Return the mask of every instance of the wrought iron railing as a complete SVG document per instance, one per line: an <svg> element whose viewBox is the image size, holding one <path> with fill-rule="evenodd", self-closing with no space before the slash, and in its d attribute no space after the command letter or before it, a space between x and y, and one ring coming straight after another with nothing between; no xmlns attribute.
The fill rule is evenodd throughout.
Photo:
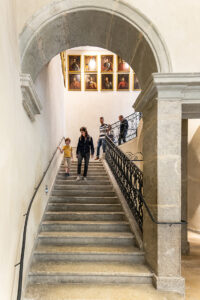
<svg viewBox="0 0 200 300"><path fill-rule="evenodd" d="M143 174L141 170L118 148L112 140L106 137L106 151L105 158L118 183L119 186L137 222L139 227L142 232L143 218Z"/></svg>
<svg viewBox="0 0 200 300"><path fill-rule="evenodd" d="M145 207L148 214L150 218L155 224L168 225L180 225L188 223L182 219L180 222L161 222L156 220L146 202L143 196L143 174L141 170L130 160L126 154L121 151L109 137L106 137L106 151L105 158L120 188L139 227L142 233L143 229L143 206Z"/></svg>
<svg viewBox="0 0 200 300"><path fill-rule="evenodd" d="M47 173L55 156L58 149L58 147L57 147L52 156L52 157L49 162L47 167L42 176L35 190L31 199L26 213L24 214L25 218L24 228L23 232L22 245L21 251L20 262L15 265L16 268L19 264L20 266L19 270L18 289L17 296L17 300L21 300L22 289L23 275L24 260L26 243L26 238L28 222L29 217L32 205L36 195ZM63 137L58 145L59 147L64 139L64 137Z"/></svg>
<svg viewBox="0 0 200 300"><path fill-rule="evenodd" d="M136 112L124 118L128 121L128 129L126 137L126 142L136 137L137 137L137 130L140 120L142 117L142 113L138 112ZM117 146L118 144L120 129L120 121L117 121L111 125L110 135L110 139L112 136L112 140Z"/></svg>

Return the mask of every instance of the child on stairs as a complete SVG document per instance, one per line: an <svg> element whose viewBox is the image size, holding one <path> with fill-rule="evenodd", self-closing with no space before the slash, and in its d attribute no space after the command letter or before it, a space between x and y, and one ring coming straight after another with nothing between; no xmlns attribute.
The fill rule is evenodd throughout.
<svg viewBox="0 0 200 300"><path fill-rule="evenodd" d="M64 145L62 149L59 146L58 148L62 154L64 151L64 159L65 173L65 177L70 176L71 160L72 162L73 158L72 147L70 145L71 141L70 138L66 138L65 141L65 147Z"/></svg>

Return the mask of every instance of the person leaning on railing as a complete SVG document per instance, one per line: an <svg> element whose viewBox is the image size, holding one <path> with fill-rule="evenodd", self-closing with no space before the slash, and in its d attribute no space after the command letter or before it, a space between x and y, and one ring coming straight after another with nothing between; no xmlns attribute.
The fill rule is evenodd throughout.
<svg viewBox="0 0 200 300"><path fill-rule="evenodd" d="M121 141L122 139L124 144L126 141L126 137L128 129L128 123L127 119L124 118L123 115L121 115L119 116L120 126L120 131L119 135L118 144L121 145Z"/></svg>

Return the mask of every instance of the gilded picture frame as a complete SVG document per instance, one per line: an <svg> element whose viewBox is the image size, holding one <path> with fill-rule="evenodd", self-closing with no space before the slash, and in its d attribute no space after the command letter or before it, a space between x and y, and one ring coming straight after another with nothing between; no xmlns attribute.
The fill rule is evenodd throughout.
<svg viewBox="0 0 200 300"><path fill-rule="evenodd" d="M98 91L98 74L96 73L85 73L84 78L84 90L87 91Z"/></svg>
<svg viewBox="0 0 200 300"><path fill-rule="evenodd" d="M117 85L117 91L130 91L130 74L128 73L117 73L117 77L116 79L117 83L116 87Z"/></svg>
<svg viewBox="0 0 200 300"><path fill-rule="evenodd" d="M79 73L69 73L68 76L68 91L81 91L81 74Z"/></svg>
<svg viewBox="0 0 200 300"><path fill-rule="evenodd" d="M102 73L101 76L101 91L113 91L114 89L114 81L113 74L111 73Z"/></svg>
<svg viewBox="0 0 200 300"><path fill-rule="evenodd" d="M84 55L84 71L85 73L89 73L98 72L98 56L96 55Z"/></svg>
<svg viewBox="0 0 200 300"><path fill-rule="evenodd" d="M122 73L130 73L130 67L126 61L121 58L121 57L117 55L117 72Z"/></svg>
<svg viewBox="0 0 200 300"><path fill-rule="evenodd" d="M81 55L68 55L68 72L76 73L80 73L81 71Z"/></svg>
<svg viewBox="0 0 200 300"><path fill-rule="evenodd" d="M114 55L101 55L101 73L113 73L114 69Z"/></svg>

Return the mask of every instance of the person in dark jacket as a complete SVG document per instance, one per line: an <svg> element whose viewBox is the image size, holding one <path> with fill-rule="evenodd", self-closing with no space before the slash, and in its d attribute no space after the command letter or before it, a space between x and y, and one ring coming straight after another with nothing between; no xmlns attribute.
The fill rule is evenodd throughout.
<svg viewBox="0 0 200 300"><path fill-rule="evenodd" d="M120 126L120 131L119 135L118 144L121 145L121 141L122 139L125 144L126 140L126 137L128 129L128 121L121 115L119 116Z"/></svg>
<svg viewBox="0 0 200 300"><path fill-rule="evenodd" d="M77 149L76 153L78 160L78 168L77 172L78 176L77 177L77 181L80 180L81 180L81 169L82 161L84 158L84 167L83 180L87 180L86 178L87 174L90 156L90 151L91 153L92 158L94 154L94 150L93 139L88 134L86 127L81 127L80 129L81 135L78 141Z"/></svg>

